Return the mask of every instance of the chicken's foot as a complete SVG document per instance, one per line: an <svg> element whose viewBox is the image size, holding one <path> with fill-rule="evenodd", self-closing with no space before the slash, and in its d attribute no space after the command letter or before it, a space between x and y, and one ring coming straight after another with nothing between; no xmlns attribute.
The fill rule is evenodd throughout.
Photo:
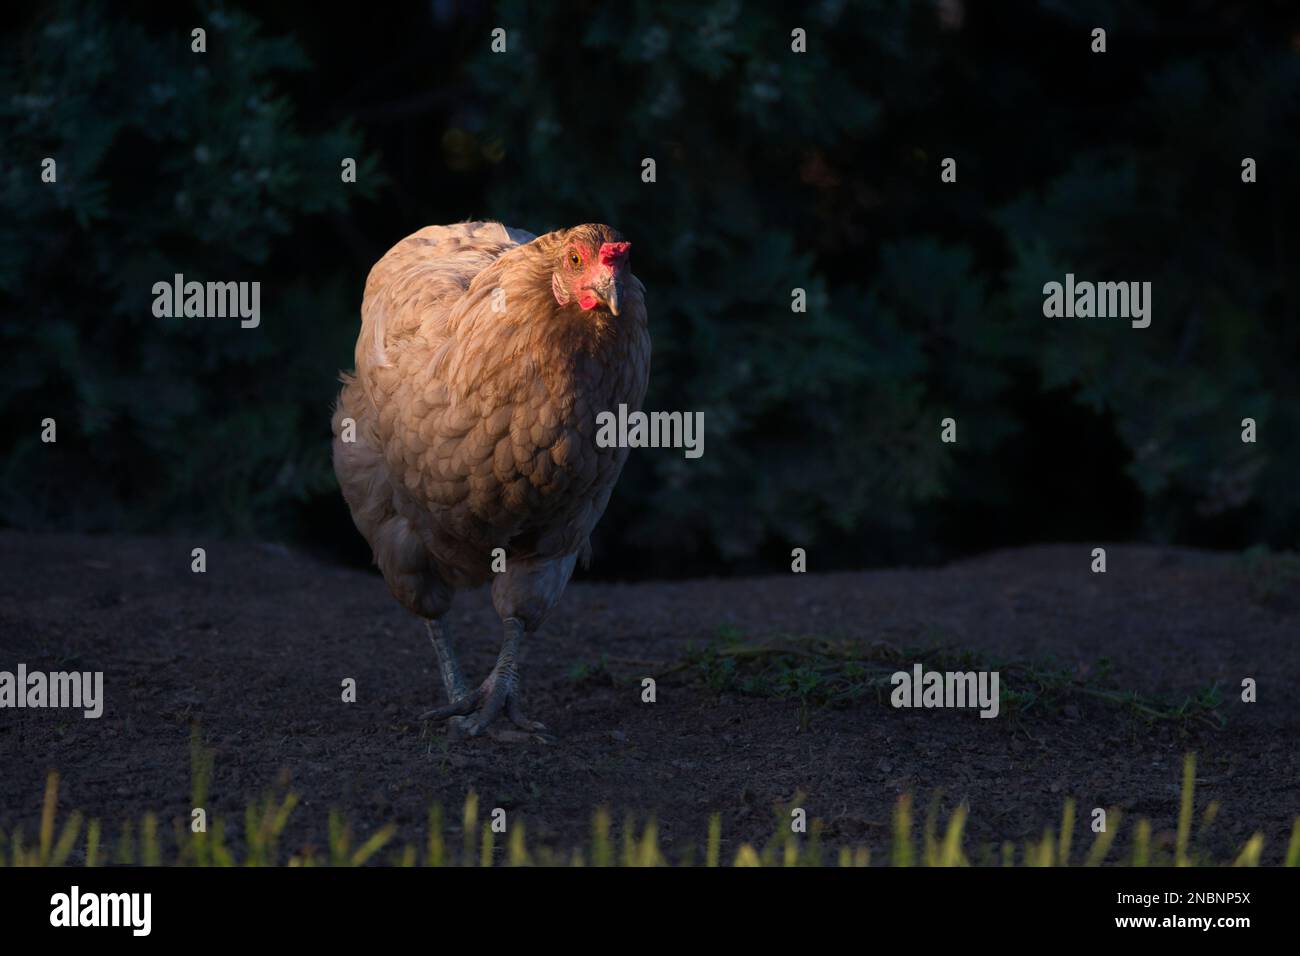
<svg viewBox="0 0 1300 956"><path fill-rule="evenodd" d="M451 720L453 735L478 736L488 730L491 724L504 713L508 720L526 734L508 731L492 733L493 738L509 741L524 739L548 740L544 724L529 719L522 713L517 665L519 643L524 631L523 622L516 618L505 619L505 635L497 661L492 671L479 687L469 692L454 693L448 684L449 704L420 715L422 720ZM438 652L441 666L444 652L449 654L451 649L444 644L443 650ZM445 682L446 668L443 664Z"/></svg>

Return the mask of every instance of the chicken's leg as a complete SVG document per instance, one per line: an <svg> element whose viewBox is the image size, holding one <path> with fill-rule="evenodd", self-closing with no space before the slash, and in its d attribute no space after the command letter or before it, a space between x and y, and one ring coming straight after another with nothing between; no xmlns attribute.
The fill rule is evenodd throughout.
<svg viewBox="0 0 1300 956"><path fill-rule="evenodd" d="M450 704L421 714L422 720L439 720L469 715L469 720L460 725L460 730L469 736L480 736L503 713L516 727L538 737L545 727L542 723L528 719L522 712L516 660L524 627L523 622L516 618L509 618L504 621L505 635L496 665L480 686L471 692L452 695L449 687ZM502 739L516 739L514 735L500 735Z"/></svg>
<svg viewBox="0 0 1300 956"><path fill-rule="evenodd" d="M466 696L466 687L459 664L448 640L445 626L439 619L428 619L425 624L437 658L442 682L449 702L457 701Z"/></svg>

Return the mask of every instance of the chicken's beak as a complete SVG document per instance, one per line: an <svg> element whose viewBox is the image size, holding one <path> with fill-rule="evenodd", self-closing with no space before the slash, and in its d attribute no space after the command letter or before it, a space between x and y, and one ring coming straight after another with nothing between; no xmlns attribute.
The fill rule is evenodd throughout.
<svg viewBox="0 0 1300 956"><path fill-rule="evenodd" d="M619 277L612 275L598 288L597 292L613 316L620 316L623 293L623 283Z"/></svg>

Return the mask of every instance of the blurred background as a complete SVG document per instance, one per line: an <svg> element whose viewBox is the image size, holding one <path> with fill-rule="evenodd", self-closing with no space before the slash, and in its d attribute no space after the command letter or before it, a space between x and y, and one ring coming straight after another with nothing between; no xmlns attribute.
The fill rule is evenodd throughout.
<svg viewBox="0 0 1300 956"><path fill-rule="evenodd" d="M671 449L634 452L595 540L597 577L724 575L786 568L791 546L809 548L810 570L938 561L1026 542L1144 540L1219 548L1295 547L1300 538L1300 228L1300 7L1291 2L993 2L649 3L172 4L107 1L8 8L0 69L0 523L25 529L128 533L189 532L277 540L356 565L370 561L336 488L329 462L329 417L339 370L350 366L366 272L392 244L423 225L486 217L538 232L586 221L609 221L634 241L634 268L647 287L655 351L648 408L705 412L705 457L691 461ZM1122 320L1044 319L1042 285L1069 272L1081 279L1153 282L1153 324L1143 331ZM261 327L243 331L236 320L154 318L152 285L179 272L191 280L261 281ZM958 444L939 443L940 419L957 419ZM58 184L40 182L43 157L58 159ZM807 314L790 313L792 288L808 290ZM940 183L942 158L957 159L957 183ZM358 182L340 182L342 158L358 160ZM1241 183L1242 157L1257 160L1258 183ZM207 29L207 53L190 52L190 30ZM1242 418L1258 421L1259 443L1241 442ZM57 419L58 444L40 442L44 417ZM807 30L808 53L790 52L793 27ZM508 53L490 52L493 28L507 30ZM641 182L642 158L657 160L657 183ZM1096 26L1107 29L1107 53L1089 51Z"/></svg>

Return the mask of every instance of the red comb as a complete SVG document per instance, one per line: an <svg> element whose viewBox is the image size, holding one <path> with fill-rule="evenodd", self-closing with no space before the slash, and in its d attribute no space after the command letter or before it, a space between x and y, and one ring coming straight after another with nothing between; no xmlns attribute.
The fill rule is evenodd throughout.
<svg viewBox="0 0 1300 956"><path fill-rule="evenodd" d="M599 260L602 265L610 266L615 264L627 256L631 246L630 242L606 242L601 245L599 252Z"/></svg>

